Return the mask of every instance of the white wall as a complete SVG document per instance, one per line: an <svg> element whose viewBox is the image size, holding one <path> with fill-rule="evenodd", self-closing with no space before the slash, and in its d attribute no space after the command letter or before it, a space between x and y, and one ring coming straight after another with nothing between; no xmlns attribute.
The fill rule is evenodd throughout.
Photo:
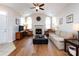
<svg viewBox="0 0 79 59"><path fill-rule="evenodd" d="M72 4L68 4L68 5L65 9L61 10L63 11L59 13L58 18L61 18L62 16L63 20L63 24L59 26L59 30L70 32L75 32L75 30L73 30L73 24L75 23L79 23L79 4L75 3L77 4L73 3ZM66 16L69 15L71 14L75 15L73 17L73 23L66 23Z"/></svg>
<svg viewBox="0 0 79 59"><path fill-rule="evenodd" d="M15 39L15 32L18 31L18 25L17 27L15 20L16 22L16 18L18 18L18 13L15 13L17 12L12 9L6 6L0 5L0 11L6 12L8 14L4 15L0 15L0 44L14 41Z"/></svg>
<svg viewBox="0 0 79 59"><path fill-rule="evenodd" d="M12 19L13 16L13 18L16 22L15 18L16 19L17 18L18 19L20 15L20 14L13 9L7 6L3 5L0 4L0 11L6 12L8 14L5 16L9 16L7 17ZM17 28L17 26L15 27ZM17 29L15 30L17 31ZM12 20L12 21L13 21L14 20ZM11 24L11 23L10 22L10 24Z"/></svg>
<svg viewBox="0 0 79 59"><path fill-rule="evenodd" d="M13 9L7 6L3 5L0 4L0 11L5 11L8 15L9 16L16 16L16 17L20 14L17 12Z"/></svg>
<svg viewBox="0 0 79 59"><path fill-rule="evenodd" d="M44 14L38 13L34 13L36 14L32 14L33 24L34 25L45 25L45 23L46 15ZM41 17L41 20L39 21L36 20L36 17L39 16Z"/></svg>

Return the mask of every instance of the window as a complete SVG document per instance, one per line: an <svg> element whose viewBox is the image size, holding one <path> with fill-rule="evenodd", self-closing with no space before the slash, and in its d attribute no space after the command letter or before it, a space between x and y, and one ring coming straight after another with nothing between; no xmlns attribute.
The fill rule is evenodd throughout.
<svg viewBox="0 0 79 59"><path fill-rule="evenodd" d="M32 19L33 18L29 17L26 19L27 29L32 29Z"/></svg>
<svg viewBox="0 0 79 59"><path fill-rule="evenodd" d="M57 26L57 21L56 17L53 17L52 20L52 26Z"/></svg>
<svg viewBox="0 0 79 59"><path fill-rule="evenodd" d="M53 29L57 29L58 26L58 22L57 17L52 17L52 27Z"/></svg>
<svg viewBox="0 0 79 59"><path fill-rule="evenodd" d="M51 21L50 17L46 17L45 26L46 24L46 29L50 29L51 27Z"/></svg>
<svg viewBox="0 0 79 59"><path fill-rule="evenodd" d="M24 28L25 30L27 25L27 29L32 29L32 21L31 17L27 17L26 21L25 18L21 17L20 20L20 25L24 26Z"/></svg>
<svg viewBox="0 0 79 59"><path fill-rule="evenodd" d="M22 16L20 19L20 25L22 25L23 26L25 22L25 20Z"/></svg>

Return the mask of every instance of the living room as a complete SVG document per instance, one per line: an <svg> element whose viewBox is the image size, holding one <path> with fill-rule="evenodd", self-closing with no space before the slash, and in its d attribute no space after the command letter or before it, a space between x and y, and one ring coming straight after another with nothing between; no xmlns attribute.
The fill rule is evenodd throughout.
<svg viewBox="0 0 79 59"><path fill-rule="evenodd" d="M78 14L79 16L79 3L0 3L0 19L3 19L0 22L0 49L1 47L0 53L1 51L0 55L3 56L3 55L5 56L9 56L7 55L12 56L66 56L73 55L78 56L78 51L79 44L77 44L78 42L78 33L79 28L78 24L79 22L78 18L79 20ZM78 46L78 47L74 47L74 45L77 46ZM74 41L73 43L70 41ZM70 45L65 45L68 43L68 44ZM76 43L74 43L76 41L77 41ZM70 42L69 44L68 42ZM75 49L77 48L77 50ZM75 39L77 40L74 40Z"/></svg>

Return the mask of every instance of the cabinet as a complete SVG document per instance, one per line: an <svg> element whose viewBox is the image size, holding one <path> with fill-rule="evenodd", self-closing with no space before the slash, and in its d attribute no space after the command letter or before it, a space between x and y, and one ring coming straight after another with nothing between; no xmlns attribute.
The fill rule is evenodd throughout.
<svg viewBox="0 0 79 59"><path fill-rule="evenodd" d="M16 39L22 39L22 33L20 32L16 32Z"/></svg>
<svg viewBox="0 0 79 59"><path fill-rule="evenodd" d="M21 39L25 38L28 34L28 32L24 31L19 31L21 32L16 32L16 39Z"/></svg>
<svg viewBox="0 0 79 59"><path fill-rule="evenodd" d="M33 36L32 31L28 31L28 36L32 36L32 34Z"/></svg>

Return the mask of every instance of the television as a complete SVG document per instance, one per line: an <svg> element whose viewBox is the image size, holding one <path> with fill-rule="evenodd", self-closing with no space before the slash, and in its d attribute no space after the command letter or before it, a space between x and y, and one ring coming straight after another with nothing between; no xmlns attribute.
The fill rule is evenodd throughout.
<svg viewBox="0 0 79 59"><path fill-rule="evenodd" d="M23 31L24 30L24 26L19 26L19 31Z"/></svg>

